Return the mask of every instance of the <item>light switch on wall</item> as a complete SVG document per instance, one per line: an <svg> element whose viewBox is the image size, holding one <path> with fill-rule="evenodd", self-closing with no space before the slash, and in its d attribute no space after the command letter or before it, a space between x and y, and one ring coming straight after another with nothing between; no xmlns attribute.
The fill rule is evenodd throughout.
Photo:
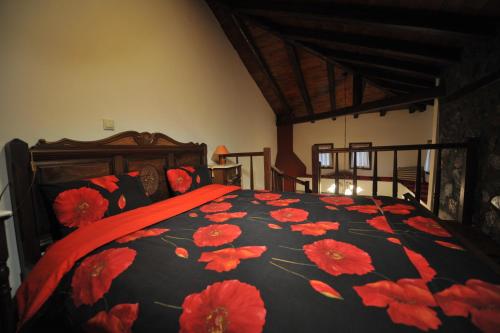
<svg viewBox="0 0 500 333"><path fill-rule="evenodd" d="M109 130L113 131L115 129L114 120L110 119L104 119L102 120L103 124L103 129L105 130Z"/></svg>

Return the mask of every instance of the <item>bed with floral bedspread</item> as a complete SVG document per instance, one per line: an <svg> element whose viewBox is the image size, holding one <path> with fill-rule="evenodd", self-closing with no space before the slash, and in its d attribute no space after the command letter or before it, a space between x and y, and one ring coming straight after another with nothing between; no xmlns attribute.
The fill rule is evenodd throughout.
<svg viewBox="0 0 500 333"><path fill-rule="evenodd" d="M471 254L425 210L405 201L384 197L353 197L250 191L227 188L196 201L198 190L167 200L178 200L171 204L160 203L118 215L84 227L53 245L17 293L21 332L61 331L106 332L318 332L412 332L437 330L441 332L500 332L500 277ZM208 185L204 193L218 186Z"/></svg>

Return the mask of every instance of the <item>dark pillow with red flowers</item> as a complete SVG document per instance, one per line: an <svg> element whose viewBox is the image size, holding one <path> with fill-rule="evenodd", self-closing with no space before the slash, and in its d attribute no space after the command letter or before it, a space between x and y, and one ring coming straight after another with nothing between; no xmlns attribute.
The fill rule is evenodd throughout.
<svg viewBox="0 0 500 333"><path fill-rule="evenodd" d="M95 222L103 218L118 214L122 212L151 204L151 200L147 197L137 172L132 172L128 174L117 176L111 175L64 183L48 185L42 185L41 190L47 204L48 214L54 225L57 238L65 236L78 228Z"/></svg>
<svg viewBox="0 0 500 333"><path fill-rule="evenodd" d="M193 190L212 183L211 174L210 170L205 166L194 167L192 166L181 166L181 167L170 169L166 169L166 176L170 191L175 195L186 193Z"/></svg>

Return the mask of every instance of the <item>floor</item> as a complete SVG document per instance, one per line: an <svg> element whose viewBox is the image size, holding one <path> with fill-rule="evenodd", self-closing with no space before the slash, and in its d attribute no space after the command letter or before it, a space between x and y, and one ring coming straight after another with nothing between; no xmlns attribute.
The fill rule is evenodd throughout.
<svg viewBox="0 0 500 333"><path fill-rule="evenodd" d="M441 221L442 225L452 233L472 252L481 260L487 264L499 274L500 274L500 244L483 234L477 227L465 226L460 223L453 221Z"/></svg>

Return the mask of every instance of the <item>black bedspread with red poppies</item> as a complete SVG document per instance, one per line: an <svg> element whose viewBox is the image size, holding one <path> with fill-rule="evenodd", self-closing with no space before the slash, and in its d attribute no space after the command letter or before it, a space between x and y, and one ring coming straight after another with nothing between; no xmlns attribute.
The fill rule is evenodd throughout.
<svg viewBox="0 0 500 333"><path fill-rule="evenodd" d="M110 332L245 332L410 332L438 330L442 332L500 332L500 278L465 249L423 209L404 201L388 198L321 196L307 194L237 191L200 207L119 239L94 251L78 262L62 280L59 286L35 317L22 327L25 332L65 331Z"/></svg>

